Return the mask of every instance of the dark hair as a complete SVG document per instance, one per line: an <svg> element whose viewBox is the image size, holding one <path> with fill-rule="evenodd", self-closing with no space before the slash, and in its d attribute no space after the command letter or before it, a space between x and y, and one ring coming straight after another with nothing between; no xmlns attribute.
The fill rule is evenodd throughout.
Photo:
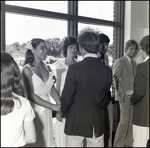
<svg viewBox="0 0 150 148"><path fill-rule="evenodd" d="M33 63L35 59L34 60L34 56L31 50L33 49L27 49L26 53L25 54L25 60L24 65L28 64L29 63L32 67L33 65ZM35 38L31 40L31 44L34 49L36 49L38 45L42 42L45 42L45 40L39 38Z"/></svg>
<svg viewBox="0 0 150 148"><path fill-rule="evenodd" d="M67 37L66 37L63 43L62 50L63 48L63 53L64 57L67 57L67 54L68 46L72 45L76 45L77 47L78 52L79 51L78 42L77 43L77 38L73 36L69 36Z"/></svg>
<svg viewBox="0 0 150 148"><path fill-rule="evenodd" d="M14 102L13 99L17 99L21 104L20 99L13 95L13 93L14 93L21 96L24 96L24 91L23 87L21 83L21 75L20 70L17 64L11 56L11 55L6 52L3 52L2 50L1 55L1 115L6 115L13 111L14 106Z"/></svg>
<svg viewBox="0 0 150 148"><path fill-rule="evenodd" d="M78 41L82 49L83 47L84 49L85 50L90 53L97 53L99 49L99 39L97 34L91 31L85 31L87 32L83 32L78 38Z"/></svg>
<svg viewBox="0 0 150 148"><path fill-rule="evenodd" d="M102 33L100 33L99 35L98 33L99 41L100 45L102 43L108 43L109 45L110 40L108 36Z"/></svg>
<svg viewBox="0 0 150 148"><path fill-rule="evenodd" d="M149 41L150 43L149 39L149 35L148 35L144 37L143 37L140 42L139 45L140 47L141 45L141 49L148 55L149 55Z"/></svg>
<svg viewBox="0 0 150 148"><path fill-rule="evenodd" d="M126 51L130 46L135 45L137 50L139 49L138 43L134 40L130 39L132 40L128 40L125 45L125 53Z"/></svg>

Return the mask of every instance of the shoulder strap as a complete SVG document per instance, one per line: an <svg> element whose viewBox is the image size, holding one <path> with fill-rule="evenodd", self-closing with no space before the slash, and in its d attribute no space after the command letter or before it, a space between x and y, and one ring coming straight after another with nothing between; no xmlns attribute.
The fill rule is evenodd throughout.
<svg viewBox="0 0 150 148"><path fill-rule="evenodd" d="M29 67L29 68L32 72L34 75L34 72L28 64L27 64L23 67L27 67L25 66Z"/></svg>
<svg viewBox="0 0 150 148"><path fill-rule="evenodd" d="M46 67L48 71L52 72L52 71L49 65L45 64L45 68Z"/></svg>

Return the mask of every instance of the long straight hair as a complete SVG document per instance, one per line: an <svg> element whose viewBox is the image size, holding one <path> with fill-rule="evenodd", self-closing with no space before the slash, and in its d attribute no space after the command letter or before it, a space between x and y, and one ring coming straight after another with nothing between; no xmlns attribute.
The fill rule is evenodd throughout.
<svg viewBox="0 0 150 148"><path fill-rule="evenodd" d="M6 115L12 112L14 108L14 103L13 99L17 99L20 103L21 106L21 103L18 97L14 96L13 93L18 94L16 95L24 96L24 91L23 87L21 83L21 75L20 70L17 64L11 56L11 55L6 52L1 52L1 116L4 115Z"/></svg>

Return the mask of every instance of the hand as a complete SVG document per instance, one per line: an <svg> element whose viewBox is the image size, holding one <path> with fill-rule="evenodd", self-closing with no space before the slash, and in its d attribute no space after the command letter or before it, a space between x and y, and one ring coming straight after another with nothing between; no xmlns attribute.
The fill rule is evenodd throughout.
<svg viewBox="0 0 150 148"><path fill-rule="evenodd" d="M56 82L56 77L54 75L52 77L55 85Z"/></svg>
<svg viewBox="0 0 150 148"><path fill-rule="evenodd" d="M128 96L131 96L133 94L133 90L128 90L124 93Z"/></svg>
<svg viewBox="0 0 150 148"><path fill-rule="evenodd" d="M58 104L52 104L52 105L51 109L55 111L60 111L60 105Z"/></svg>
<svg viewBox="0 0 150 148"><path fill-rule="evenodd" d="M56 119L61 122L62 122L62 118L60 114L57 112L56 115Z"/></svg>
<svg viewBox="0 0 150 148"><path fill-rule="evenodd" d="M112 88L111 91L111 97L115 97L115 88L114 87L110 87Z"/></svg>

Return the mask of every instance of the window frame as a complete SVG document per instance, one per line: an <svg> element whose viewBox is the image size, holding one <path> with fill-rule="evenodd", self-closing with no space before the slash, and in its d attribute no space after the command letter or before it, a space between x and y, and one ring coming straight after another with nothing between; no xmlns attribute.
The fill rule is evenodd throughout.
<svg viewBox="0 0 150 148"><path fill-rule="evenodd" d="M54 19L67 20L68 22L68 35L72 35L77 37L78 33L78 22L83 23L91 23L97 25L104 25L114 27L114 38L115 52L114 59L121 57L124 53L124 22L125 6L125 2L123 1L114 1L114 15L114 21L110 21L99 19L88 17L78 16L78 1L68 1L68 14L55 12L51 11L43 10L36 9L23 7L19 6L14 6L6 4L5 5L5 1L1 1L1 50L5 50L5 12L15 13L18 14L27 15L46 18Z"/></svg>

